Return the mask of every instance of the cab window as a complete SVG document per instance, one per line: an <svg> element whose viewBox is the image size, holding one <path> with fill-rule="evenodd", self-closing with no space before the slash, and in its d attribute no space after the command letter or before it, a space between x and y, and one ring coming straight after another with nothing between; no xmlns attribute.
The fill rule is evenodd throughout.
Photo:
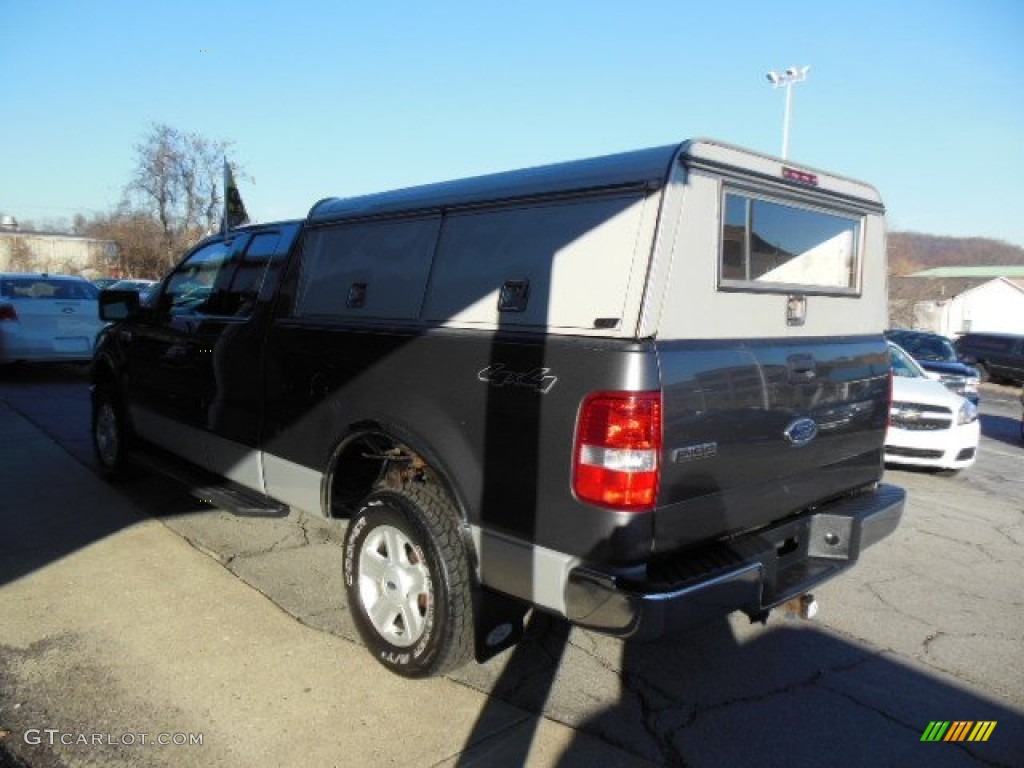
<svg viewBox="0 0 1024 768"><path fill-rule="evenodd" d="M207 305L220 278L230 260L231 248L218 241L204 246L188 257L168 279L164 291L163 300L170 310L171 314L180 314L206 311Z"/></svg>
<svg viewBox="0 0 1024 768"><path fill-rule="evenodd" d="M265 279L268 267L277 252L277 246L281 236L276 232L256 234L249 243L231 278L230 286L218 297L218 313L236 316L248 316L255 306Z"/></svg>

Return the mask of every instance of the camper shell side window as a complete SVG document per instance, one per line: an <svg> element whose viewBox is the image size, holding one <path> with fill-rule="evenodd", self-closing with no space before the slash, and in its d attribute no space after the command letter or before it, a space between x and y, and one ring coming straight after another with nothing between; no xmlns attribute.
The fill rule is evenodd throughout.
<svg viewBox="0 0 1024 768"><path fill-rule="evenodd" d="M569 329L616 329L623 324L630 284L635 277L634 263L645 248L640 245L645 195L640 192L589 194L562 200L505 204L455 211L445 217L423 315L429 323L489 328L502 327Z"/></svg>
<svg viewBox="0 0 1024 768"><path fill-rule="evenodd" d="M303 242L303 256L296 307L296 315L357 319L416 320L420 313L440 224L440 216L435 216L347 222L308 231Z"/></svg>
<svg viewBox="0 0 1024 768"><path fill-rule="evenodd" d="M596 334L629 334L640 300L659 199L644 187L625 190L586 190L553 198L479 203L425 214L349 220L312 227L304 235L294 315L314 319L378 322L485 329L560 330Z"/></svg>

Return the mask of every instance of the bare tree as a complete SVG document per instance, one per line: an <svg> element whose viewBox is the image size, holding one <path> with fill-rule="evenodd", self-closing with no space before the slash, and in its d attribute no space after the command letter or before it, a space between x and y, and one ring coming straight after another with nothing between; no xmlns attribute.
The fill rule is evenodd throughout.
<svg viewBox="0 0 1024 768"><path fill-rule="evenodd" d="M136 146L137 159L133 177L126 189L125 199L127 207L136 212L147 213L160 225L160 247L165 265L173 264L187 247L216 228L222 208L222 160L226 155L231 143L226 141L213 141L195 133L186 133L165 124L155 124L144 141Z"/></svg>
<svg viewBox="0 0 1024 768"><path fill-rule="evenodd" d="M118 210L109 214L99 215L82 224L82 234L115 242L117 247L116 253L110 254L116 262L108 265L111 272L125 277L148 278L158 278L167 271L167 255L163 247L164 237L159 221L150 214L142 211L134 211L123 206Z"/></svg>
<svg viewBox="0 0 1024 768"><path fill-rule="evenodd" d="M36 265L35 261L35 257L32 250L24 240L17 237L15 237L11 246L9 257L8 270L18 272L25 272L32 271Z"/></svg>

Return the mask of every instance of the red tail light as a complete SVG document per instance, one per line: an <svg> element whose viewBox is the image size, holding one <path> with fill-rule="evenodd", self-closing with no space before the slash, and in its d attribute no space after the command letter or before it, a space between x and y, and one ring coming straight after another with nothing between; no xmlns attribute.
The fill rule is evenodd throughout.
<svg viewBox="0 0 1024 768"><path fill-rule="evenodd" d="M660 456L662 447L661 396L659 392L598 392L591 394L584 400L578 422L574 455L573 489L579 499L602 506L621 510L636 511L653 507L658 493Z"/></svg>
<svg viewBox="0 0 1024 768"><path fill-rule="evenodd" d="M15 307L9 304L0 304L0 321L16 321L18 317Z"/></svg>

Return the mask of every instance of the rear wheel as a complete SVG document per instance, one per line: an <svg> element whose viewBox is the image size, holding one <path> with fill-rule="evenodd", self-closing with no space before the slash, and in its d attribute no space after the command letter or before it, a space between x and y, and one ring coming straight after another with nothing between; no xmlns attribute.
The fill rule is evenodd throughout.
<svg viewBox="0 0 1024 768"><path fill-rule="evenodd" d="M399 491L388 490L371 493L350 521L344 548L344 574L349 608L360 635L374 657L388 669L407 677L424 677L442 674L467 663L473 653L473 596L466 548L456 512L444 494L428 485L411 485Z"/></svg>

